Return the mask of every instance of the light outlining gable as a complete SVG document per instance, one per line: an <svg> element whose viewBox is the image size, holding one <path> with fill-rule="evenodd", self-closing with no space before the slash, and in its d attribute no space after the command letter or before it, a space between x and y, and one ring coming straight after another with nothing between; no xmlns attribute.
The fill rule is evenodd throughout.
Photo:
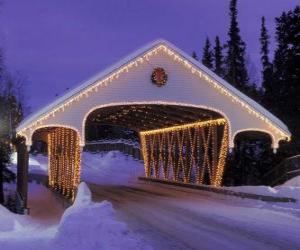
<svg viewBox="0 0 300 250"><path fill-rule="evenodd" d="M277 148L279 140L289 140L291 135L287 127L277 118L251 99L243 94L198 62L174 46L165 41L159 40L134 53L112 67L89 80L60 98L40 111L34 114L19 125L16 133L26 137L28 146L30 145L33 132L38 128L52 123L56 116L62 117L62 113L67 117L68 111L73 106L87 101L89 97L96 93L100 95L104 88L112 88L114 82L120 81L120 79L124 79L138 68L146 64L150 64L157 55L163 54L173 61L185 68L188 73L194 76L202 82L203 81L217 92L231 101L233 105L237 105L244 111L258 121L264 122L265 126L254 126L252 122L251 128L247 125L230 130L229 146L233 148L234 138L237 132L253 130L266 132L271 135L273 148ZM226 117L227 111L222 111L217 107L203 103L199 105L198 100L187 100L183 102L179 97L177 102L174 96L172 98L158 99L153 95L152 99L144 102L151 104L160 103L202 107L206 106L212 110L218 110L228 121L232 123L233 115ZM117 101L113 100L105 103L99 103L99 105L93 105L87 110L83 116L78 118L82 121L76 125L70 124L66 124L62 121L56 122L66 127L74 127L77 132L82 135L80 142L83 147L84 143L84 125L87 115L96 108L112 105L116 105ZM143 103L143 101L137 101L133 93L131 98L127 97L126 102L120 99L120 103L132 104L137 103ZM235 116L235 121L239 118ZM185 87L190 87L186 84ZM138 94L143 95L143 93Z"/></svg>

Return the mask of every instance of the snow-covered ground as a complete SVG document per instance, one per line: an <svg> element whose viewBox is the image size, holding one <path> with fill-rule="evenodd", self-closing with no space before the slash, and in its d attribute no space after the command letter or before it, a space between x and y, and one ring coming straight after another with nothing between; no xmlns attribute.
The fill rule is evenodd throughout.
<svg viewBox="0 0 300 250"><path fill-rule="evenodd" d="M136 182L136 176L144 176L144 169L143 162L134 159L130 156L127 156L117 151L111 151L106 153L97 153L83 152L81 167L81 176L82 180L90 183L99 184L106 184L111 185L120 184L126 184L132 182Z"/></svg>
<svg viewBox="0 0 300 250"><path fill-rule="evenodd" d="M99 203L95 203L91 201L91 193L86 184L82 182L79 187L78 194L72 206L66 209L62 215L60 222L51 226L49 224L45 227L41 222L45 222L45 218L40 217L36 217L36 215L44 214L48 220L47 212L53 213L54 208L56 202L51 201L51 198L47 200L48 209L44 206L44 211L35 212L33 217L17 215L13 214L0 205L0 243L1 249L10 250L12 249L33 250L43 249L48 250L59 250L72 249L76 250L95 249L153 249L143 243L140 238L129 230L125 223L116 220L115 215L115 211L110 203L106 201Z"/></svg>
<svg viewBox="0 0 300 250"><path fill-rule="evenodd" d="M12 214L1 207L0 212L0 249L47 249L152 249L209 249L299 249L300 243L300 203L269 203L257 200L245 199L202 191L142 182L136 180L136 176L143 175L144 171L142 163L115 151L103 154L95 154L84 152L82 162L82 178L88 185L92 193L93 203L90 199L90 191L84 183L80 186L79 193L73 206L64 211L63 204L48 190L40 185L30 183L30 205L32 209L31 216L21 216ZM296 177L279 187L272 188L263 186L257 187L234 187L228 188L236 191L247 192L268 195L293 197L299 199L300 177ZM36 164L30 166L30 172L47 174L47 158L43 156L34 156L31 162Z"/></svg>
<svg viewBox="0 0 300 250"><path fill-rule="evenodd" d="M268 186L244 186L228 187L224 187L224 189L240 192L250 193L278 197L286 197L295 198L296 200L300 200L300 176L297 176L283 184L284 185L277 186L273 188Z"/></svg>
<svg viewBox="0 0 300 250"><path fill-rule="evenodd" d="M142 241L138 233L133 233L124 222L122 222L116 218L115 210L110 202L106 201L96 202L91 202L91 194L89 189L83 181L80 185L76 199L73 205L65 210L65 203L45 187L34 183L29 183L29 199L30 215L26 216L17 215L12 213L0 205L0 249L11 250L19 249L26 250L48 249L55 250L72 249L76 250L95 249L153 249ZM126 160L129 157L123 156L115 157L116 152L111 152L101 156L88 153L83 153L83 166L82 173L88 180L92 182L98 179L101 183L105 183L113 177L114 172L107 168L110 166L121 167L121 162ZM30 173L47 175L47 157L40 155L34 156L30 155L29 170ZM115 183L124 183L132 177L133 171L126 171L115 180ZM16 154L12 155L12 161L11 170L16 171ZM15 189L14 184L6 184L6 189ZM142 167L141 163L133 161L132 165L136 164ZM94 161L98 156L98 162ZM135 172L135 167L131 169ZM86 159L88 163L85 164Z"/></svg>
<svg viewBox="0 0 300 250"><path fill-rule="evenodd" d="M44 155L40 154L36 154L38 155L30 155L29 160L29 172L31 173L42 174L47 175L48 167L48 157ZM14 152L11 157L11 164L10 169L14 172L16 173L17 169L16 170L17 162L17 154L18 153Z"/></svg>
<svg viewBox="0 0 300 250"><path fill-rule="evenodd" d="M144 167L142 162L134 159L130 156L125 155L117 151L112 151L104 153L99 153L83 152L82 156L81 167L81 179L87 182L99 184L124 184L128 183L132 181L136 181L136 176L144 176ZM29 159L29 172L35 174L48 175L48 157L40 154L37 155L31 155ZM15 152L12 156L12 161L11 170L16 173L17 156Z"/></svg>

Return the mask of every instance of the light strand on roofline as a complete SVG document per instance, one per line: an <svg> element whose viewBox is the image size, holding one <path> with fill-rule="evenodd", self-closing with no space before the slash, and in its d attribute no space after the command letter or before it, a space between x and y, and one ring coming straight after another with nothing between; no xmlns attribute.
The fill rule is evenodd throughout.
<svg viewBox="0 0 300 250"><path fill-rule="evenodd" d="M218 83L206 73L198 69L184 58L169 48L165 45L159 45L143 55L126 64L125 66L121 67L114 72L110 74L102 80L97 81L90 86L81 91L77 94L70 98L60 105L42 116L34 122L29 125L21 130L18 134L22 133L26 130L32 127L38 126L45 120L52 116L55 116L56 112L63 111L74 102L79 101L81 98L88 97L91 92L97 92L99 87L106 86L110 83L115 79L118 79L120 74L128 72L132 67L136 67L143 63L144 61L148 61L150 56L156 55L159 51L163 51L169 55L174 60L179 62L192 72L191 73L196 75L200 78L205 80L209 83L222 94L231 98L232 101L240 104L244 108L246 109L249 114L253 115L258 118L265 122L278 134L290 140L290 136L271 122L271 121L259 112L255 110L247 103L232 93L226 88Z"/></svg>

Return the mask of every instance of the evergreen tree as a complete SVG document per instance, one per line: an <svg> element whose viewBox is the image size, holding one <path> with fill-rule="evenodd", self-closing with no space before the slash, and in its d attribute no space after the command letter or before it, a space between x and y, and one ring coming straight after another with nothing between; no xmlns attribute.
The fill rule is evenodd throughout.
<svg viewBox="0 0 300 250"><path fill-rule="evenodd" d="M233 154L230 155L227 167L228 168L226 176L228 184L240 185L249 184L253 185L262 184L262 177L269 168L273 159L271 158L263 159L266 155L270 155L270 146L268 143L270 138L265 139L261 134L254 133L246 133L245 136L241 135L243 139L238 141ZM234 86L252 98L260 102L261 96L254 83L251 83L248 76L246 54L246 46L240 35L240 31L237 19L237 0L230 0L230 28L228 33L229 39L226 44L227 52L225 63L226 68L225 79Z"/></svg>
<svg viewBox="0 0 300 250"><path fill-rule="evenodd" d="M231 0L230 5L230 28L228 33L229 39L226 45L227 49L226 64L226 75L225 77L227 81L239 89L243 91L247 91L248 77L245 61L245 52L246 46L241 37L237 19L237 0Z"/></svg>
<svg viewBox="0 0 300 250"><path fill-rule="evenodd" d="M263 103L269 108L271 104L271 99L272 97L270 95L272 91L271 88L272 88L273 76L273 68L272 64L269 59L269 37L265 24L265 19L266 18L262 17L261 24L261 30L260 37L261 49L260 49L262 68L262 86L264 95L263 96Z"/></svg>
<svg viewBox="0 0 300 250"><path fill-rule="evenodd" d="M204 45L203 52L202 61L203 65L204 65L209 68L212 69L213 69L213 53L211 49L211 45L209 40L210 39L206 38L205 47Z"/></svg>
<svg viewBox="0 0 300 250"><path fill-rule="evenodd" d="M300 6L298 6L293 10L286 13L284 11L279 18L276 18L276 35L277 47L275 51L275 55L273 64L274 66L274 78L270 94L273 99L272 104L272 111L276 114L286 123L290 130L292 135L292 141L287 144L288 153L292 155L300 153L300 128L299 124L300 118L300 54Z"/></svg>
<svg viewBox="0 0 300 250"><path fill-rule="evenodd" d="M198 60L198 57L195 51L192 52L192 57L196 60Z"/></svg>
<svg viewBox="0 0 300 250"><path fill-rule="evenodd" d="M3 187L4 177L4 173L6 169L6 163L7 165L10 161L10 157L11 149L8 140L5 140L0 138L0 204L3 204L4 202L4 194Z"/></svg>
<svg viewBox="0 0 300 250"><path fill-rule="evenodd" d="M224 77L225 72L224 67L224 60L222 52L223 49L221 45L220 40L218 36L217 35L215 39L214 56L214 72L221 77Z"/></svg>

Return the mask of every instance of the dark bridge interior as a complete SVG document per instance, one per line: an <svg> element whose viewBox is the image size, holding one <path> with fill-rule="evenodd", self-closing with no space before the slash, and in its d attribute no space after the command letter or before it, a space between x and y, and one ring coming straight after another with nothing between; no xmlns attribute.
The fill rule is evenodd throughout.
<svg viewBox="0 0 300 250"><path fill-rule="evenodd" d="M144 105L138 105L124 105L101 108L94 111L88 116L86 123L86 128L101 125L114 125L128 128L137 132L142 131L167 127L200 121L206 121L223 117L218 113L210 110L198 108L173 105L150 104Z"/></svg>

